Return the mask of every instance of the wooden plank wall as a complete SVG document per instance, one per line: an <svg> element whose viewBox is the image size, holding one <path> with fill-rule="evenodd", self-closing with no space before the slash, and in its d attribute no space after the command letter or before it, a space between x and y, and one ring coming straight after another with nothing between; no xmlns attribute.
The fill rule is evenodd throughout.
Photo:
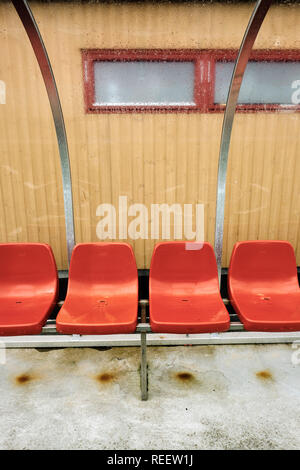
<svg viewBox="0 0 300 470"><path fill-rule="evenodd" d="M150 209L150 203L203 203L205 207L205 238L213 244L218 153L223 114L84 114L81 48L238 48L254 4L228 5L203 3L179 4L157 3L121 4L40 3L30 2L37 20L52 62L62 102L69 142L74 194L76 242L96 241L97 207L101 202L117 204L119 195L128 196L128 204L143 203ZM59 157L51 114L42 79L27 37L11 3L0 3L0 79L6 83L6 104L0 104L0 241L40 241L52 244L59 269L67 268L62 190ZM300 115L295 113L253 114L236 115L231 148L227 191L223 265L227 267L234 241L248 239L286 239L292 242L300 265L299 221L300 175ZM277 5L272 7L255 44L255 48L300 48L300 5ZM139 268L149 267L154 240L127 240L133 245Z"/></svg>

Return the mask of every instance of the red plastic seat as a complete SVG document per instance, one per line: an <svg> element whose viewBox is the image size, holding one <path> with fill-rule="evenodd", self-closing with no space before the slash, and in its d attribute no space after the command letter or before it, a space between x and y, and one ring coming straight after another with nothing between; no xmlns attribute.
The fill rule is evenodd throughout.
<svg viewBox="0 0 300 470"><path fill-rule="evenodd" d="M0 244L0 336L37 334L41 332L43 326L57 302L58 284L57 271L54 256L49 245L37 243L10 243L8 244Z"/></svg>
<svg viewBox="0 0 300 470"><path fill-rule="evenodd" d="M228 287L230 300L241 321L247 330L258 331L295 331L300 330L300 292L297 274L296 260L293 248L290 243L283 241L248 241L236 243L233 250L228 275Z"/></svg>
<svg viewBox="0 0 300 470"><path fill-rule="evenodd" d="M57 317L56 324L57 331L66 334L113 334L130 333L135 331L137 322L138 300L138 282L136 262L131 246L125 243L103 243L93 243L79 244L74 248L70 265L68 292L64 303Z"/></svg>
<svg viewBox="0 0 300 470"><path fill-rule="evenodd" d="M187 242L164 242L156 245L152 257L150 272L150 295L149 299L150 313L150 322L152 331L166 333L197 333L226 331L230 325L230 320L228 312L222 301L219 290L217 267L213 249L209 243Z"/></svg>

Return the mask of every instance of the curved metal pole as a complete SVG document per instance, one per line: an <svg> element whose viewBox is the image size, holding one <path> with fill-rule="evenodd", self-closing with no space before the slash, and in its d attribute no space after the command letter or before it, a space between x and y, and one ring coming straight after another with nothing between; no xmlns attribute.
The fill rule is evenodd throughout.
<svg viewBox="0 0 300 470"><path fill-rule="evenodd" d="M273 0L258 0L250 19L241 44L233 72L232 76L224 115L221 140L219 157L218 176L216 212L215 235L215 253L217 261L219 281L221 283L221 271L222 253L223 239L224 219L225 201L226 179L227 171L228 155L235 112L240 89L244 74L252 48L263 21Z"/></svg>
<svg viewBox="0 0 300 470"><path fill-rule="evenodd" d="M11 0L22 22L30 41L36 57L44 80L51 108L55 126L58 143L61 164L63 185L64 201L65 219L68 259L70 264L71 255L75 242L72 191L70 165L68 147L63 115L55 80L47 52L36 22L29 6L26 0Z"/></svg>

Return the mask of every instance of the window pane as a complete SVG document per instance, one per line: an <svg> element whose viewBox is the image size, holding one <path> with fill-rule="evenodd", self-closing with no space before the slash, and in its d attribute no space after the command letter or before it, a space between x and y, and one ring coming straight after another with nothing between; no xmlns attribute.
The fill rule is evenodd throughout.
<svg viewBox="0 0 300 470"><path fill-rule="evenodd" d="M131 62L117 62L99 61L94 63L95 83L95 106L128 105L194 105L194 62L151 62L147 61Z"/></svg>
<svg viewBox="0 0 300 470"><path fill-rule="evenodd" d="M239 96L238 103L247 104L255 103L260 104L297 104L292 97L295 92L296 85L292 86L295 81L300 80L300 62L249 62L246 69ZM225 63L221 62L216 62L215 85L215 103L226 103L231 77L233 71L234 63L230 62Z"/></svg>

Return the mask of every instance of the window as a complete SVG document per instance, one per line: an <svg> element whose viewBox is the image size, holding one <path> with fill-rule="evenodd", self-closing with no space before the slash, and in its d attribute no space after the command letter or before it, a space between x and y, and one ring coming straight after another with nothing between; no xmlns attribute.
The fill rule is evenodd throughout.
<svg viewBox="0 0 300 470"><path fill-rule="evenodd" d="M86 112L131 112L178 111L201 110L201 80L199 76L203 61L198 51L183 50L179 51L149 50L82 50L83 57Z"/></svg>
<svg viewBox="0 0 300 470"><path fill-rule="evenodd" d="M300 51L288 51L273 50L263 51L253 51L246 68L239 95L237 111L268 111L289 110L300 111ZM214 78L213 95L210 100L210 109L217 111L224 109L226 101L235 58L237 53L232 51L215 51L213 63L214 71Z"/></svg>
<svg viewBox="0 0 300 470"><path fill-rule="evenodd" d="M224 110L237 51L224 50L82 50L83 59L86 112L168 112L219 112ZM246 69L238 101L237 111L247 112L251 111L300 110L300 51L261 51L254 51Z"/></svg>
<svg viewBox="0 0 300 470"><path fill-rule="evenodd" d="M274 104L293 105L293 85L296 76L300 78L300 62L258 62L252 61L248 63L244 76L239 95L238 104ZM216 62L215 67L215 79L214 102L219 104L226 102L231 78L234 66L234 62Z"/></svg>
<svg viewBox="0 0 300 470"><path fill-rule="evenodd" d="M133 61L113 62L97 61L94 65L95 87L95 101L94 106L185 106L194 105L194 62L163 62L155 61L151 62L143 61Z"/></svg>

